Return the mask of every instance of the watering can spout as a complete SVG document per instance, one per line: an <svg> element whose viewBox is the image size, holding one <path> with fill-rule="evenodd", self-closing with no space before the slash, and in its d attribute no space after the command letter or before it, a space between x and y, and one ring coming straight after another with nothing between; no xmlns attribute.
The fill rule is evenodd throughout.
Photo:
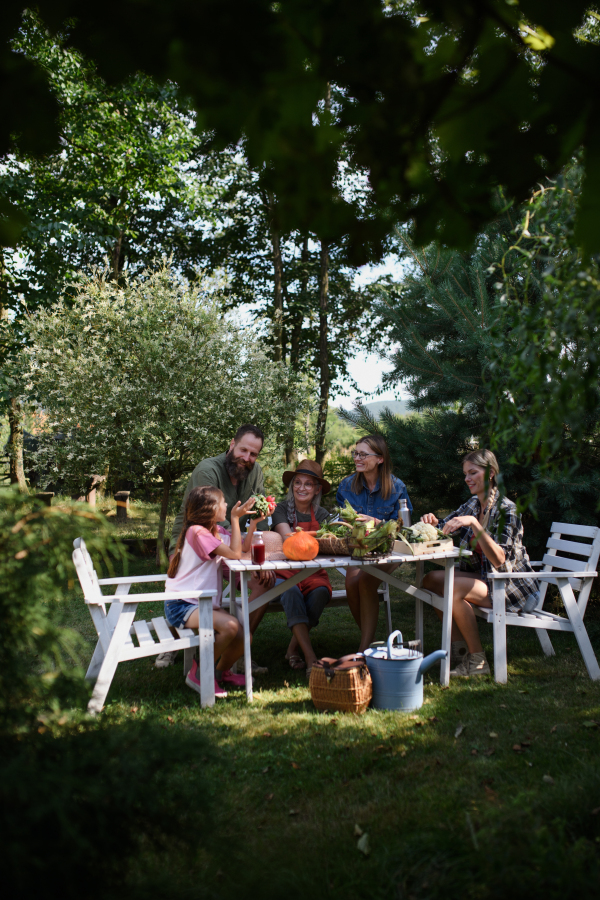
<svg viewBox="0 0 600 900"><path fill-rule="evenodd" d="M442 659L446 658L447 654L447 651L441 650L436 650L423 659L420 666L418 674L420 676L424 674L432 665Z"/></svg>

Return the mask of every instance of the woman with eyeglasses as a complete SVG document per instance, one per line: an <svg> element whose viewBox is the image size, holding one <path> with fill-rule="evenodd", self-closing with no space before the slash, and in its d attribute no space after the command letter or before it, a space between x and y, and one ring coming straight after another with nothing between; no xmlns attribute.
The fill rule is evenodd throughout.
<svg viewBox="0 0 600 900"><path fill-rule="evenodd" d="M382 435L374 434L361 438L352 454L356 472L343 479L339 486L336 496L338 506L343 507L346 500L359 514L359 521L374 520L375 524L393 519L398 520L401 499L406 499L409 510L413 510L405 484L393 474L388 447ZM361 631L359 653L368 648L375 636L379 613L378 586L381 580L364 572L361 568L349 568L346 577L346 590L349 607ZM392 572L396 565L385 566L385 571Z"/></svg>

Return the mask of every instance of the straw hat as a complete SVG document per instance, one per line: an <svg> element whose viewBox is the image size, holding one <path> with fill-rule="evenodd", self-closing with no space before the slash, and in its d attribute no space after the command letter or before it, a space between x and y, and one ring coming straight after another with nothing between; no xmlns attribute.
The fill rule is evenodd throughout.
<svg viewBox="0 0 600 900"><path fill-rule="evenodd" d="M282 480L285 486L289 487L290 483L296 474L302 474L309 475L318 480L321 485L324 494L331 492L331 485L323 477L322 467L316 461L308 459L300 461L295 471L285 471L282 476Z"/></svg>

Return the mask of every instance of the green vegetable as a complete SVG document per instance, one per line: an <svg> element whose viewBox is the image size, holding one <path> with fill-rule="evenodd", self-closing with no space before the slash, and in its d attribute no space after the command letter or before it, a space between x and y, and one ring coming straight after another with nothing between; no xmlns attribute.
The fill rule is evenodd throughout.
<svg viewBox="0 0 600 900"><path fill-rule="evenodd" d="M254 506L250 513L250 515L255 513L264 515L266 518L270 512L269 508L269 504L265 496L259 494L257 495L253 495L255 502Z"/></svg>
<svg viewBox="0 0 600 900"><path fill-rule="evenodd" d="M347 500L346 500L343 508L338 508L339 517L350 524L354 524L357 518L358 514L351 506Z"/></svg>
<svg viewBox="0 0 600 900"><path fill-rule="evenodd" d="M385 553L390 551L397 533L398 524L394 519L387 522L383 522L376 526L374 530L367 534L366 523L362 522L356 522L352 531L352 537L357 545L352 554L353 558L363 558L366 556L377 553Z"/></svg>
<svg viewBox="0 0 600 900"><path fill-rule="evenodd" d="M407 528L403 526L400 530L400 536L408 543L421 543L432 539L412 530L412 526ZM440 530L436 528L437 538L445 540L449 537Z"/></svg>
<svg viewBox="0 0 600 900"><path fill-rule="evenodd" d="M346 538L351 534L347 526L325 522L324 522L316 534L316 538L327 537Z"/></svg>

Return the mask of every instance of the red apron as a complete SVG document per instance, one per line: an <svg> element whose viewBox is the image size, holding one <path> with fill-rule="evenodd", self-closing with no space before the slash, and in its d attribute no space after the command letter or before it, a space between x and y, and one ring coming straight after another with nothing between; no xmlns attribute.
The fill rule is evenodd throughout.
<svg viewBox="0 0 600 900"><path fill-rule="evenodd" d="M297 584L304 596L308 595L312 591L319 587L323 586L327 588L331 596L332 590L327 573L324 569L319 569ZM306 532L315 532L319 530L320 526L314 514L314 511L311 505L311 522L298 522L297 527ZM276 576L286 579L297 573L300 570L277 570Z"/></svg>

